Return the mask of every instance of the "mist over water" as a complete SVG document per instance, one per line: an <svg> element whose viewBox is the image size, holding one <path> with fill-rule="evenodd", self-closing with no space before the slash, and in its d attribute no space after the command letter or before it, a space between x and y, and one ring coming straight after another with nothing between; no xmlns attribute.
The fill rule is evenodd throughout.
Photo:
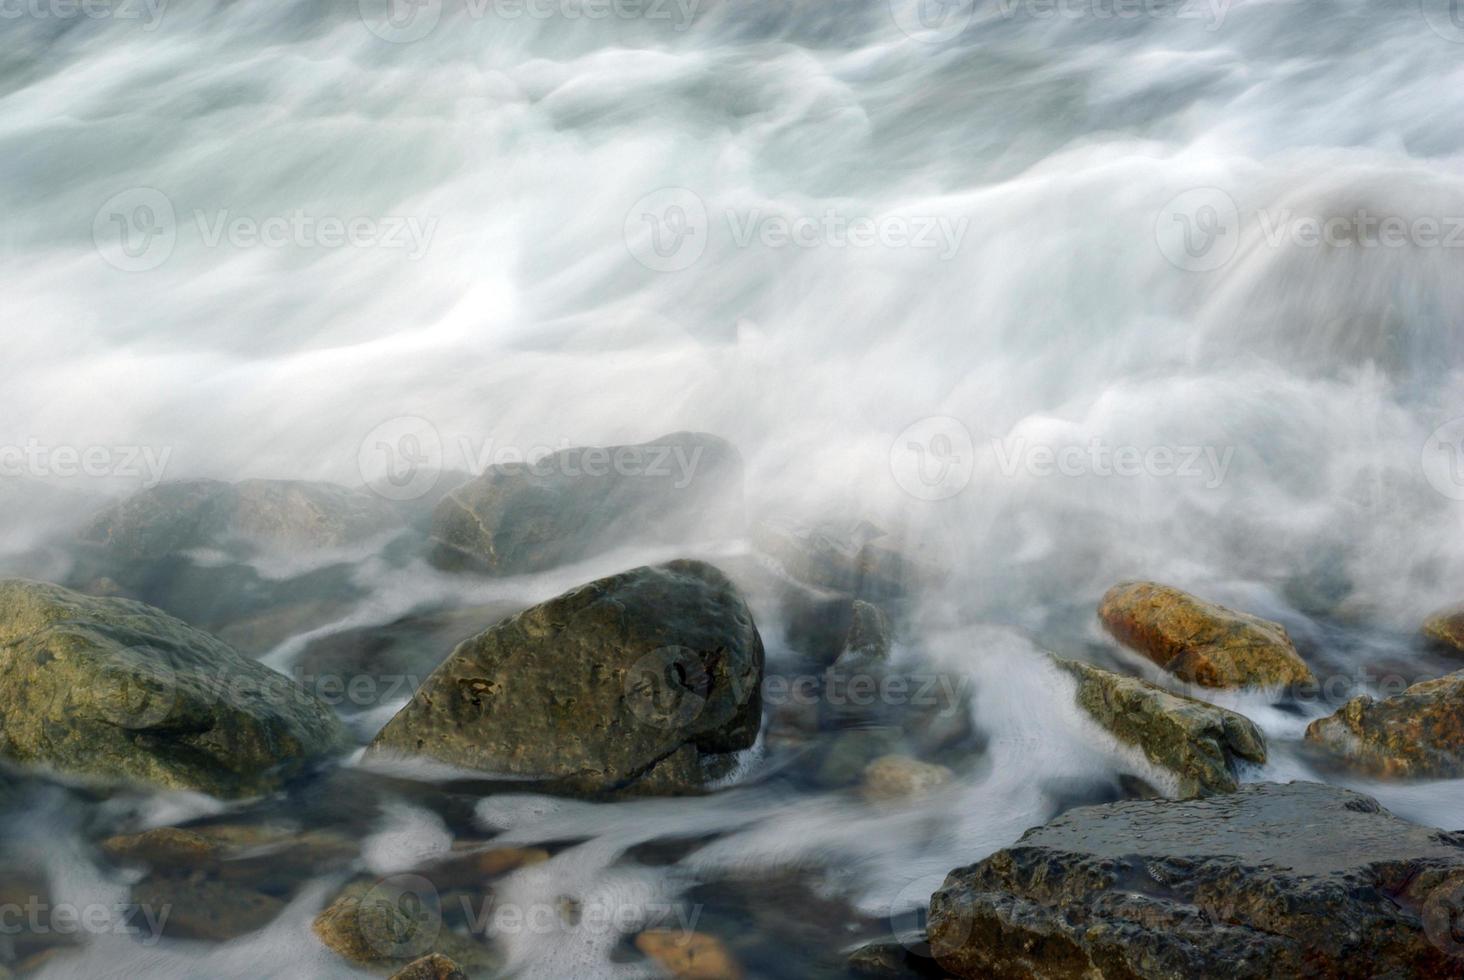
<svg viewBox="0 0 1464 980"><path fill-rule="evenodd" d="M946 571L924 599L908 649L968 678L988 752L982 764L918 811L870 812L835 794L790 800L748 784L704 800L595 805L514 794L484 798L475 819L510 842L589 841L509 880L524 902L670 903L715 869L793 866L835 869L840 893L876 916L923 901L945 872L1003 847L1064 804L1145 765L1080 716L1039 648L1159 671L1112 647L1092 613L1102 591L1126 577L1157 579L1285 624L1317 674L1358 685L1317 703L1281 710L1260 694L1214 699L1253 718L1273 741L1272 762L1246 779L1324 778L1295 749L1305 724L1366 687L1362 672L1382 664L1414 681L1445 672L1412 637L1425 615L1464 598L1464 127L1464 30L1443 3L1282 0L1146 4L1121 17L1111 0L934 4L797 0L646 0L608 18L547 0L521 16L454 0L392 22L387 2L174 0L161 10L138 1L135 18L11 14L0 19L0 308L4 329L0 551L8 572L57 579L66 569L55 543L106 501L163 478L291 478L364 485L411 461L441 475L573 446L631 444L687 429L723 435L743 453L750 517L867 519ZM308 933L324 881L264 932L218 947L143 946L102 936L40 976L355 976ZM391 621L425 602L528 604L666 552L631 549L537 576L485 582L354 556L362 598L335 623L277 645L264 660L287 670L308 638ZM509 962L525 976L640 976L644 966L611 961L618 935L509 941ZM1409 819L1459 830L1464 784L1351 783ZM647 839L723 834L679 866L628 870L617 858ZM38 845L71 894L108 894L65 832ZM382 813L376 855L397 839L440 840L427 809ZM785 659L774 610L752 599L773 664ZM56 448L103 449L93 473L67 474Z"/></svg>

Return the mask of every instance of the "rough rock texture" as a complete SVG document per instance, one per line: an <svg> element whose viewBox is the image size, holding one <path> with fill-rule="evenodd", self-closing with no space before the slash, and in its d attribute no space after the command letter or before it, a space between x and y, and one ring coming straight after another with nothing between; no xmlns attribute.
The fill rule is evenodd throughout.
<svg viewBox="0 0 1464 980"><path fill-rule="evenodd" d="M1428 619L1421 630L1427 640L1439 649L1457 656L1464 655L1464 607L1457 607L1437 613Z"/></svg>
<svg viewBox="0 0 1464 980"><path fill-rule="evenodd" d="M888 599L906 596L940 577L935 569L906 555L883 540L885 532L865 521L851 526L835 522L806 525L789 521L762 521L752 527L752 541L759 550L774 559L787 575L809 585L865 599Z"/></svg>
<svg viewBox="0 0 1464 980"><path fill-rule="evenodd" d="M656 929L642 932L635 937L636 946L670 975L681 980L740 980L743 974L739 965L725 945L715 937L704 934L667 929Z"/></svg>
<svg viewBox="0 0 1464 980"><path fill-rule="evenodd" d="M1313 676L1281 625L1216 605L1174 588L1148 582L1131 582L1114 587L1104 597L1098 610L1101 621L1116 639L1141 653L1181 679L1204 687L1223 688L1283 685L1310 682Z"/></svg>
<svg viewBox="0 0 1464 980"><path fill-rule="evenodd" d="M1464 670L1414 685L1398 695L1381 701L1363 695L1346 703L1334 715L1313 722L1307 729L1306 739L1348 759L1356 767L1377 776L1410 778L1452 778L1464 776Z"/></svg>
<svg viewBox="0 0 1464 980"><path fill-rule="evenodd" d="M536 572L584 559L623 545L669 545L740 534L742 525L742 460L734 446L716 436L683 431L637 446L568 449L536 462L497 465L442 499L432 517L433 561L439 568L507 575Z"/></svg>
<svg viewBox="0 0 1464 980"><path fill-rule="evenodd" d="M1077 704L1122 742L1139 747L1149 761L1177 774L1180 796L1233 792L1238 786L1235 774L1238 758L1259 764L1266 761L1265 737L1251 721L1238 714L1190 697L1174 694L1137 678L1125 677L1077 662L1053 658L1055 664L1077 680Z"/></svg>
<svg viewBox="0 0 1464 980"><path fill-rule="evenodd" d="M393 975L389 980L468 980L467 975L458 964L449 958L440 954L431 954L413 962Z"/></svg>
<svg viewBox="0 0 1464 980"><path fill-rule="evenodd" d="M791 647L815 663L828 667L847 652L879 660L887 659L892 645L892 624L885 612L872 603L835 593L819 593L799 588L791 588L784 594L782 614L786 624L786 637Z"/></svg>
<svg viewBox="0 0 1464 980"><path fill-rule="evenodd" d="M493 948L454 931L444 923L442 901L429 882L410 875L399 875L373 882L365 879L350 883L315 918L311 928L323 945L350 962L383 972L409 967L424 957L437 955L463 965L460 969L493 971L499 963Z"/></svg>
<svg viewBox="0 0 1464 980"><path fill-rule="evenodd" d="M157 610L129 600L91 598L56 586L21 580L0 580L0 755L18 762L107 779L122 778L227 797L245 796L272 790L313 762L345 747L345 731L331 710L288 678L243 657L219 641Z"/></svg>
<svg viewBox="0 0 1464 980"><path fill-rule="evenodd" d="M154 561L181 551L205 548L230 551L240 546L297 551L332 549L353 545L398 528L402 521L387 501L372 494L328 483L255 479L235 484L209 480L195 480L164 483L133 495L97 515L80 535L83 542L105 548L117 561Z"/></svg>
<svg viewBox="0 0 1464 980"><path fill-rule="evenodd" d="M943 967L960 977L1006 980L1072 980L1311 977L1368 978L1455 977L1461 965L1446 924L1459 883L1464 882L1464 835L1409 824L1358 793L1313 783L1247 785L1235 793L1191 801L1133 801L1074 809L978 864L953 871L932 898L929 921L930 946Z"/></svg>
<svg viewBox="0 0 1464 980"><path fill-rule="evenodd" d="M856 976L889 980L913 980L917 978L946 978L951 976L928 956L928 941L922 932L904 932L891 939L878 940L861 946L850 953L847 963L849 972Z"/></svg>
<svg viewBox="0 0 1464 980"><path fill-rule="evenodd" d="M681 561L639 568L585 585L510 618L460 646L377 736L370 752L424 756L472 770L545 780L573 791L590 792L624 789L668 793L698 788L711 775L703 759L752 746L760 725L764 649L749 610L729 581L716 569L701 562Z"/></svg>

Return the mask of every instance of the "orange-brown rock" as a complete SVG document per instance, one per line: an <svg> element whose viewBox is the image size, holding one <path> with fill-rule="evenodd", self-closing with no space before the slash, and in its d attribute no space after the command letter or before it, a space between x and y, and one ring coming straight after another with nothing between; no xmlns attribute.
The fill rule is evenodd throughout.
<svg viewBox="0 0 1464 980"><path fill-rule="evenodd" d="M653 929L640 933L635 940L636 947L673 976L685 980L740 980L743 974L739 965L725 945L719 939L705 934L668 929Z"/></svg>
<svg viewBox="0 0 1464 980"><path fill-rule="evenodd" d="M1464 655L1464 604L1435 614L1427 620L1422 629L1423 635L1435 646L1454 655Z"/></svg>
<svg viewBox="0 0 1464 980"><path fill-rule="evenodd" d="M1099 605L1099 617L1109 632L1120 642L1136 650L1182 680L1212 689L1313 683L1312 675L1282 625L1205 601L1181 590L1150 582L1128 582L1109 590Z"/></svg>
<svg viewBox="0 0 1464 980"><path fill-rule="evenodd" d="M431 954L415 961L393 975L389 980L468 980L467 975L458 964L449 958L440 954Z"/></svg>
<svg viewBox="0 0 1464 980"><path fill-rule="evenodd" d="M1412 686L1399 695L1380 701L1364 695L1348 702L1332 716L1314 722L1307 728L1306 739L1348 759L1354 766L1373 775L1400 778L1452 778L1464 776L1464 670Z"/></svg>

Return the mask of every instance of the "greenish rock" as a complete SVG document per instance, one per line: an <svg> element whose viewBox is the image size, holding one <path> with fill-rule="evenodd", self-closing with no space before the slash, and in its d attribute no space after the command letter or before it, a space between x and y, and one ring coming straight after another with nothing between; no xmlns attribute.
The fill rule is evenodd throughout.
<svg viewBox="0 0 1464 980"><path fill-rule="evenodd" d="M1331 716L1312 722L1305 733L1308 742L1345 759L1354 767L1369 774L1385 778L1456 778L1464 776L1464 670L1414 685L1397 695L1380 701L1366 695L1350 700Z"/></svg>
<svg viewBox="0 0 1464 980"><path fill-rule="evenodd" d="M351 963L382 972L405 969L425 957L439 956L455 962L468 971L496 972L502 959L492 947L454 931L444 919L444 899L428 881L410 873L377 880L359 879L347 884L316 917L311 928L324 946Z"/></svg>
<svg viewBox="0 0 1464 980"><path fill-rule="evenodd" d="M245 658L221 642L156 609L129 600L90 597L53 585L13 579L0 582L0 756L18 763L107 780L124 779L170 788L197 790L223 797L249 796L273 790L314 763L345 748L345 731L330 709L286 677Z"/></svg>
<svg viewBox="0 0 1464 980"><path fill-rule="evenodd" d="M568 791L590 793L631 789L652 794L694 790L722 773L733 752L753 745L761 723L764 650L751 613L731 583L714 567L693 560L631 570L584 585L498 624L458 647L374 739L368 756L422 756L470 770L540 780Z"/></svg>
<svg viewBox="0 0 1464 980"><path fill-rule="evenodd" d="M1053 657L1054 664L1077 681L1076 704L1121 742L1141 749L1150 762L1176 774L1180 797L1236 791L1236 771L1240 760L1263 765L1267 757L1264 736L1249 718L1197 699L1169 692L1140 679L1118 675L1086 664Z"/></svg>
<svg viewBox="0 0 1464 980"><path fill-rule="evenodd" d="M531 573L582 560L624 546L669 546L742 534L742 459L729 442L707 434L681 432L636 446L571 448L533 462L496 465L446 496L433 512L431 561L441 569L503 575Z"/></svg>
<svg viewBox="0 0 1464 980"><path fill-rule="evenodd" d="M142 931L154 930L153 939L160 937L223 942L263 929L277 918L288 904L279 898L240 884L203 876L153 875L131 886L131 902L134 909L131 924Z"/></svg>
<svg viewBox="0 0 1464 980"><path fill-rule="evenodd" d="M1295 648L1283 625L1209 602L1175 588L1151 582L1127 582L1112 588L1102 599L1098 612L1101 622L1114 638L1186 682L1210 688L1275 687L1316 683L1312 673Z"/></svg>
<svg viewBox="0 0 1464 980"><path fill-rule="evenodd" d="M1464 835L1407 823L1362 794L1317 783L1287 784L1248 784L1234 793L1185 801L1129 801L1073 809L978 863L954 870L931 898L928 927L931 950L942 967L957 977L999 980L1182 980L1198 976L1249 980L1290 977L1397 980L1459 976L1459 900L1464 891Z"/></svg>
<svg viewBox="0 0 1464 980"><path fill-rule="evenodd" d="M916 931L905 931L892 938L870 942L855 949L849 955L847 963L849 972L856 976L889 980L915 980L919 978L943 978L950 977L928 954L928 943L924 934Z"/></svg>

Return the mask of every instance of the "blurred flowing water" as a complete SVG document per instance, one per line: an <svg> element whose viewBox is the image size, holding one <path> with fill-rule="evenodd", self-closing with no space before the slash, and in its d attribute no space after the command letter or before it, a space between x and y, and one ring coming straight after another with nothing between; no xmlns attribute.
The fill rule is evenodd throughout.
<svg viewBox="0 0 1464 980"><path fill-rule="evenodd" d="M651 0L636 4L174 0L163 9L139 1L102 17L7 5L0 20L0 308L4 329L0 552L12 573L60 575L46 543L106 500L160 476L371 481L407 461L446 472L563 446L639 442L673 430L711 430L740 446L753 515L860 516L935 555L950 573L921 607L918 652L970 677L987 758L950 793L914 811L873 812L834 794L787 799L752 784L707 799L594 805L515 795L484 797L474 819L512 841L584 841L510 880L525 900L652 904L728 869L831 868L841 894L877 917L924 900L944 872L1002 847L1063 805L1053 786L1101 783L1137 764L1080 717L1033 651L1113 655L1091 612L1103 589L1127 576L1160 579L1285 623L1320 677L1343 679L1321 703L1277 708L1259 696L1232 700L1273 737L1273 763L1246 778L1325 778L1291 750L1306 722L1366 687L1369 668L1421 679L1447 670L1412 639L1426 614L1464 598L1464 274L1464 17L1435 0L1236 0L1207 3ZM263 933L216 948L98 937L42 976L354 976L308 934L326 882ZM425 600L533 602L642 555L625 555L543 576L492 584L363 561L356 576L372 593L338 628L387 622ZM508 941L509 962L525 976L637 976L643 965L613 961L614 936L584 932ZM37 809L19 821L73 895L116 889L75 849L68 822ZM1464 786L1360 786L1406 817L1458 829ZM716 833L716 843L669 867L626 869L619 856L645 840ZM430 807L406 802L380 813L377 837L443 847ZM18 448L104 448L111 465L83 477ZM149 803L163 823L217 804L163 797ZM386 874L412 865L383 844L370 870ZM286 668L300 643L285 642L269 662Z"/></svg>

